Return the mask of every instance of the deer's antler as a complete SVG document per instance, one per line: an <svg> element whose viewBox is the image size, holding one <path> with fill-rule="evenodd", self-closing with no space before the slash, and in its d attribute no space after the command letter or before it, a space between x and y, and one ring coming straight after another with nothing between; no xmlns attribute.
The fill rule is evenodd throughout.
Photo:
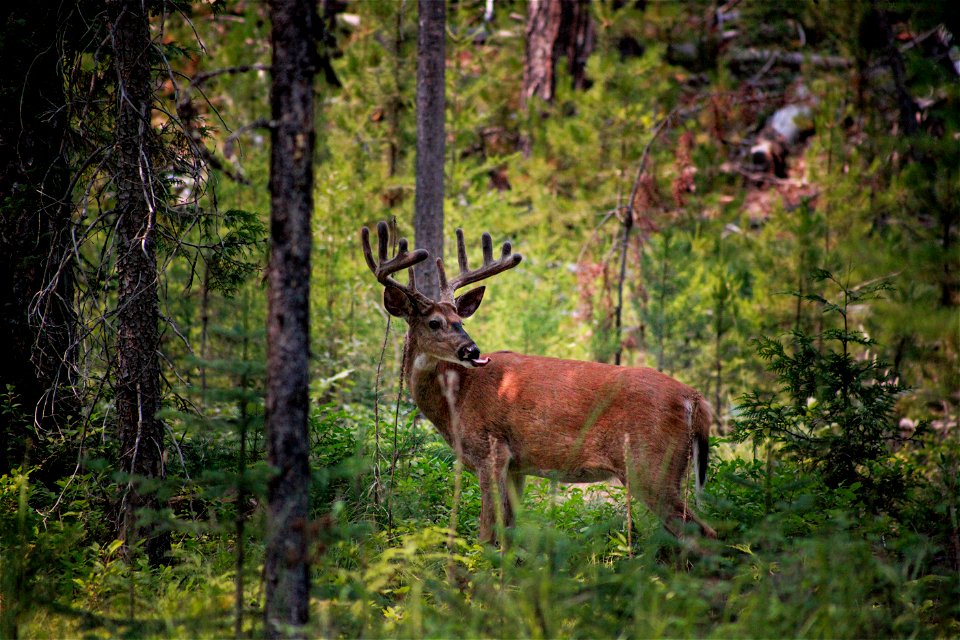
<svg viewBox="0 0 960 640"><path fill-rule="evenodd" d="M458 262L460 272L453 280L447 281L442 259L438 257L437 264L439 281L442 300L453 303L456 290L462 287L485 279L516 266L522 259L522 255L512 253L512 246L509 241L503 242L500 259L493 261L492 239L489 233L483 233L481 239L483 258L483 266L473 270L469 269L463 232L460 228L456 229Z"/></svg>
<svg viewBox="0 0 960 640"><path fill-rule="evenodd" d="M398 253L391 259L387 260L388 246L388 228L386 222L380 221L377 226L378 238L378 262L374 261L369 238L370 234L367 227L361 228L361 241L364 255L367 265L381 284L395 287L425 306L432 303L427 297L417 290L413 266L429 258L429 253L423 249L418 249L408 254L408 244L406 238L401 238L398 243ZM404 285L389 276L404 269L409 269L409 285Z"/></svg>

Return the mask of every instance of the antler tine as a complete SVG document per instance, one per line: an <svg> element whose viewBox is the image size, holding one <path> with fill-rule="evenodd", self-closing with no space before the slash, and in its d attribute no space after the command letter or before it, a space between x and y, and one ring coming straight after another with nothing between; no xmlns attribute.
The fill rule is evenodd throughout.
<svg viewBox="0 0 960 640"><path fill-rule="evenodd" d="M492 261L492 239L489 233L484 232L481 237L483 260L485 266Z"/></svg>
<svg viewBox="0 0 960 640"><path fill-rule="evenodd" d="M459 275L447 282L442 263L438 258L438 271L442 296L446 300L453 301L455 291L464 286L486 279L516 266L522 259L522 255L512 253L512 244L508 241L503 243L500 258L493 261L492 239L489 233L482 234L481 239L483 258L483 266L473 270L469 270L462 229L457 229L457 241L458 261L460 269Z"/></svg>
<svg viewBox="0 0 960 640"><path fill-rule="evenodd" d="M408 241L402 237L398 242L398 253L391 259L387 260L389 234L387 224L382 221L377 224L378 240L378 261L374 261L370 240L370 233L367 227L361 228L361 243L366 263L377 279L381 284L393 286L416 298L426 300L425 296L416 289L415 279L412 275L414 265L425 260L429 257L429 253L423 249L418 249L412 252L408 252ZM410 284L404 285L389 276L404 269L409 269L411 273Z"/></svg>
<svg viewBox="0 0 960 640"><path fill-rule="evenodd" d="M439 287L441 291L445 291L448 286L445 270L442 258L437 258L436 261L437 271L439 283Z"/></svg>
<svg viewBox="0 0 960 640"><path fill-rule="evenodd" d="M389 234L387 225L385 221L380 221L377 226L378 236L378 251L379 261L381 265L387 263Z"/></svg>
<svg viewBox="0 0 960 640"><path fill-rule="evenodd" d="M369 269L376 275L376 265L373 259L369 236L369 229L365 226L361 228L361 241L364 257Z"/></svg>

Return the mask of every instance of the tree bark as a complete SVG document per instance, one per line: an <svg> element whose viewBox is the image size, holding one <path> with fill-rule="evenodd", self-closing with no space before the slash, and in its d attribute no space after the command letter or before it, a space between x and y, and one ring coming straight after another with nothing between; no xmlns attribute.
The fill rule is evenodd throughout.
<svg viewBox="0 0 960 640"><path fill-rule="evenodd" d="M528 5L528 15L524 70L521 94L521 108L525 109L530 100L535 96L548 103L553 101L556 89L556 66L561 55L566 56L573 87L578 90L587 89L590 83L585 73L587 61L595 46L595 35L589 7L589 0L531 0Z"/></svg>
<svg viewBox="0 0 960 640"><path fill-rule="evenodd" d="M160 407L158 275L155 242L156 211L162 204L154 194L161 192L154 174L153 160L156 144L150 121L153 97L149 51L152 46L146 9L140 0L118 0L110 3L113 14L112 36L117 74L116 166L115 181L117 192L116 260L118 280L115 401L120 442L120 466L131 478L121 501L121 534L127 545L140 540L150 564L155 566L163 561L169 549L169 534L159 532L155 526L138 524L137 520L142 509L155 509L159 506L156 496L140 491L141 479L165 477L163 425L156 415Z"/></svg>
<svg viewBox="0 0 960 640"><path fill-rule="evenodd" d="M445 131L445 36L446 6L444 0L418 0L419 24L417 60L416 102L417 136L416 181L414 226L416 248L426 249L432 258L415 266L418 288L430 298L439 299L439 285L435 260L443 256Z"/></svg>
<svg viewBox="0 0 960 640"><path fill-rule="evenodd" d="M266 420L268 460L274 472L268 487L268 536L265 565L266 595L265 620L268 637L282 637L301 628L308 620L309 589L308 528L308 500L310 480L308 439L309 293L311 237L310 218L313 206L314 101L315 49L313 24L317 18L310 0L270 0L273 52L271 102L272 115L270 184L271 202L271 252L268 270L267 379Z"/></svg>
<svg viewBox="0 0 960 640"><path fill-rule="evenodd" d="M554 52L559 34L562 11L560 0L530 0L528 7L528 20L526 30L526 38L525 57L521 97L521 109L525 109L532 98L537 97L546 102L552 102L555 90L555 57Z"/></svg>
<svg viewBox="0 0 960 640"><path fill-rule="evenodd" d="M74 334L73 283L74 264L69 251L70 202L68 193L69 167L65 151L66 125L61 50L68 27L58 12L62 4L57 0L39 0L28 3L9 3L0 12L0 105L0 300L0 344L5 345L6 355L0 362L0 393L12 386L19 402L44 432L76 409L57 388L69 385ZM0 476L24 461L28 444L37 432L11 413L0 412Z"/></svg>

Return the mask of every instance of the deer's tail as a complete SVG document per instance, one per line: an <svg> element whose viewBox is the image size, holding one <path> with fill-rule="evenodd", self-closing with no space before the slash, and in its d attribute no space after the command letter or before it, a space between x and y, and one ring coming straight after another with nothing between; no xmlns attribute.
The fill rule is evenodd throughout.
<svg viewBox="0 0 960 640"><path fill-rule="evenodd" d="M692 436L696 491L700 493L706 483L709 452L709 438L710 428L713 421L713 411L710 405L701 395L694 399L694 406L690 417Z"/></svg>

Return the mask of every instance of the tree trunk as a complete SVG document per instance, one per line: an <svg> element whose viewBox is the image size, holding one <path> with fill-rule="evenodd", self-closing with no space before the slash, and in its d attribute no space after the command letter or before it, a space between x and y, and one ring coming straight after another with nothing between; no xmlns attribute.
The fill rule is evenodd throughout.
<svg viewBox="0 0 960 640"><path fill-rule="evenodd" d="M314 4L308 0L270 0L273 51L271 105L272 115L270 185L271 201L271 252L268 270L267 381L266 418L268 460L274 472L268 487L268 537L265 564L266 597L265 618L268 637L281 637L291 628L295 631L307 622L309 597L308 526L308 500L310 480L308 439L309 293L311 237L310 218L313 206L314 101L315 47L313 38Z"/></svg>
<svg viewBox="0 0 960 640"><path fill-rule="evenodd" d="M445 38L446 6L443 0L419 0L419 26L417 60L416 102L417 134L416 181L414 227L416 246L430 252L431 259L421 262L415 267L418 287L428 297L439 300L439 285L435 260L443 257L445 129Z"/></svg>
<svg viewBox="0 0 960 640"><path fill-rule="evenodd" d="M68 248L70 215L68 163L64 148L66 134L65 101L60 51L67 28L57 10L62 6L58 0L40 0L28 3L9 3L0 12L0 102L0 298L0 341L7 353L0 363L0 393L12 385L24 410L46 432L74 409L56 388L69 385L75 322L73 306L73 261ZM0 414L0 476L24 461L28 442L37 432L8 411Z"/></svg>
<svg viewBox="0 0 960 640"><path fill-rule="evenodd" d="M586 67L589 56L595 48L595 34L592 19L590 13L590 4L589 0L562 1L562 15L558 42L559 46L554 50L554 65L561 53L567 57L568 68L573 88L577 90L587 90L591 84L586 75Z"/></svg>
<svg viewBox="0 0 960 640"><path fill-rule="evenodd" d="M588 88L590 84L585 72L588 57L595 47L595 35L589 7L589 0L531 0L528 5L528 20L526 30L526 48L520 107L525 109L530 99L537 97L548 103L553 101L556 88L556 66L561 55L566 55L573 88L580 90Z"/></svg>
<svg viewBox="0 0 960 640"><path fill-rule="evenodd" d="M525 109L531 98L537 97L546 102L552 102L555 89L555 63L556 57L554 53L560 30L562 9L560 0L530 0L528 7L528 20L526 30L526 46L521 98L521 109Z"/></svg>
<svg viewBox="0 0 960 640"><path fill-rule="evenodd" d="M153 196L161 191L156 182L152 160L156 143L150 123L153 95L149 54L151 43L147 13L141 0L123 0L110 3L115 18L112 31L118 87L116 131L117 247L118 296L117 301L116 383L115 396L120 445L120 465L131 477L121 501L121 534L127 545L140 540L151 565L161 564L169 548L169 534L159 533L154 526L137 524L138 513L142 508L157 509L158 502L155 496L141 492L139 486L143 478L163 478L163 426L157 415L161 400L159 358L159 322L155 224L157 208L163 205Z"/></svg>

